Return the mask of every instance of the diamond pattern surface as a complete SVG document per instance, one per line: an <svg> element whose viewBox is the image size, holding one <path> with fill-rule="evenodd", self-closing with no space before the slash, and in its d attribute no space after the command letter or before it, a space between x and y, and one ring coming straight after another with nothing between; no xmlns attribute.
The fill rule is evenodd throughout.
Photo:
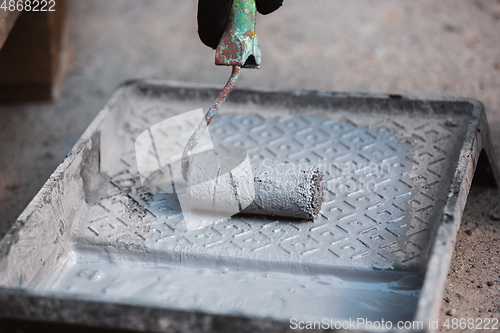
<svg viewBox="0 0 500 333"><path fill-rule="evenodd" d="M448 164L447 148L454 137L456 128L446 126L446 119L424 119L389 116L339 116L335 119L325 113L323 117L300 115L270 120L256 115L218 115L209 127L214 145L237 145L245 148L252 159L269 159L298 163L312 163L318 165L325 173L325 193L321 213L314 222L296 221L270 217L238 215L199 229L186 230L176 194L150 194L142 189L137 170L133 148L122 152L108 183L99 191L103 194L98 204L91 206L82 218L78 236L81 242L119 246L127 248L143 247L164 251L180 251L187 253L276 261L390 267L417 263L429 241L430 222L442 175ZM129 104L128 120L120 125L119 134L127 142L132 142L146 128L169 117L171 111L163 105L147 109Z"/></svg>

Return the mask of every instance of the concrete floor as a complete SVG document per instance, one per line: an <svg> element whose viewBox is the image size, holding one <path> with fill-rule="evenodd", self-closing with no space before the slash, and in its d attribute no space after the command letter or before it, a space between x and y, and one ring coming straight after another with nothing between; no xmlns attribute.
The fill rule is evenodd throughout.
<svg viewBox="0 0 500 333"><path fill-rule="evenodd" d="M314 89L326 91L347 91L448 94L473 97L485 103L496 153L500 156L500 1L431 0L411 1L388 0L384 1L358 0L346 1L320 0L312 1L286 0L283 8L271 15L258 17L257 33L262 47L263 69L244 71L237 87L280 89ZM196 1L152 0L135 1L131 0L82 1L68 0L70 29L74 58L59 98L53 103L0 105L0 236L2 236L60 162L107 100L118 84L130 78L155 77L181 81L209 83L222 86L229 75L229 68L214 67L214 52L198 41L196 22ZM500 206L500 191L475 187L471 192L465 211L446 288L440 323L454 316L459 318L500 317L500 222L490 218Z"/></svg>

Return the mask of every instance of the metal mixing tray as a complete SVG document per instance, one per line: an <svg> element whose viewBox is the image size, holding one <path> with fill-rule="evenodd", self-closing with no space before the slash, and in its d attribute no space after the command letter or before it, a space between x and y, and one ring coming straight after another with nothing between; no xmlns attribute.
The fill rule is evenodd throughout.
<svg viewBox="0 0 500 333"><path fill-rule="evenodd" d="M320 321L325 318L337 321L361 318L372 321L423 321L423 331L439 312L442 293L464 205L474 174L496 187L500 178L494 162L486 118L481 102L462 98L432 98L392 95L235 90L209 128L213 144L245 147L251 160L257 159L316 164L325 172L325 193L321 213L314 222L240 214L199 228L187 228L175 193L151 194L142 188L135 157L136 138L155 124L182 113L211 105L219 89L157 81L133 81L120 87L0 243L0 318L110 328L156 331L241 332L290 330L291 320ZM155 142L172 142L168 132L149 131Z"/></svg>

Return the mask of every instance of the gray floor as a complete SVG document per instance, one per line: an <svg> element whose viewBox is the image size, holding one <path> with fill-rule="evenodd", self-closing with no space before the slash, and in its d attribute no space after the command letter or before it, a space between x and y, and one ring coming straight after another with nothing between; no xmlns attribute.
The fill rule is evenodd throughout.
<svg viewBox="0 0 500 333"><path fill-rule="evenodd" d="M263 64L261 70L244 70L237 87L276 89L307 89L347 91L386 92L405 94L421 93L462 95L476 98L485 104L497 155L500 155L500 1L431 0L411 1L388 0L384 1L357 0L349 1L318 0L312 1L285 0L284 7L271 15L258 17L257 32L261 44ZM86 127L105 103L118 84L130 78L155 77L181 81L209 83L223 86L229 74L229 68L214 67L214 52L199 42L196 31L196 1L152 0L135 1L129 0L68 0L73 62L59 97L55 102L0 106L0 237L5 232L65 156ZM454 260L446 287L447 299L443 302L442 321L446 319L445 311L456 309L455 315L461 318L499 316L500 308L499 288L500 254L492 249L500 249L500 240L494 233L500 231L499 222L491 220L491 213L500 205L500 192L476 188L471 191L459 234L456 253L467 260Z"/></svg>

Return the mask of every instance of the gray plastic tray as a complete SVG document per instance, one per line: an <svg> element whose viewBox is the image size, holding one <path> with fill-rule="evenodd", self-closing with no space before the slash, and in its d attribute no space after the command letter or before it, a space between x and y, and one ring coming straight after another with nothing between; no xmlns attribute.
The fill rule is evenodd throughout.
<svg viewBox="0 0 500 333"><path fill-rule="evenodd" d="M197 229L187 229L175 194L150 194L142 189L135 159L135 140L140 133L159 122L181 113L210 105L218 93L218 89L158 81L136 81L121 86L0 243L0 318L41 321L97 327L157 331L242 331L281 331L290 329L290 320L354 319L423 321L425 330L438 315L442 292L461 216L476 166L481 177L496 187L499 177L493 161L488 128L482 104L472 99L305 92L272 92L235 90L209 128L214 145L237 145L245 148L251 158L317 164L325 171L325 194L321 214L314 222L280 218L240 215Z"/></svg>

